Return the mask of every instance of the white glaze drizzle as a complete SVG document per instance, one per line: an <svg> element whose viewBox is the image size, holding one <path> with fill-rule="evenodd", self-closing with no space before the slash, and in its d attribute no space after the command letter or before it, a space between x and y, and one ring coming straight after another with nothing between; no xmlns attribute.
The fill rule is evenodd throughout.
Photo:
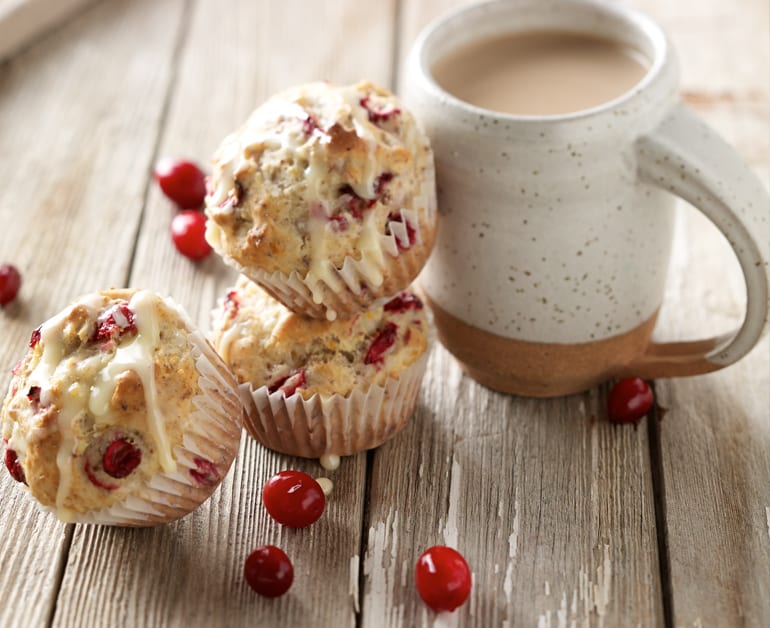
<svg viewBox="0 0 770 628"><path fill-rule="evenodd" d="M114 392L118 376L127 371L132 370L139 376L143 386L149 429L162 470L167 473L175 471L176 465L165 429L165 420L158 407L153 355L159 343L160 329L156 314L157 297L149 291L138 291L132 298L128 307L134 312L137 334L134 339L118 347L112 359L95 378L91 390L89 409L97 419L108 412L110 400Z"/></svg>
<svg viewBox="0 0 770 628"><path fill-rule="evenodd" d="M233 343L240 337L245 325L241 323L234 323L232 326L222 332L217 342L217 351L221 358L227 363L229 363L230 355L230 350Z"/></svg>
<svg viewBox="0 0 770 628"><path fill-rule="evenodd" d="M87 308L90 318L96 318L103 302L101 295L88 295L69 308L50 319L41 326L39 345L41 352L39 361L29 376L27 382L30 387L35 386L40 387L40 404L46 407L53 402L51 390L52 386L59 382L64 391L56 417L56 426L59 433L59 446L56 453L56 462L59 475L56 498L57 514L62 521L72 521L73 513L63 506L64 501L69 493L72 476L72 465L75 442L72 430L72 420L84 409L86 396L77 382L68 383L73 374L73 364L71 359L63 360L65 350L63 338L72 332L67 328L73 323L65 322L74 307L83 306ZM46 434L48 430L36 429L36 436Z"/></svg>
<svg viewBox="0 0 770 628"><path fill-rule="evenodd" d="M321 456L319 461L322 467L327 470L331 471L336 470L339 466L341 461L340 456L333 454L325 454Z"/></svg>
<svg viewBox="0 0 770 628"><path fill-rule="evenodd" d="M324 477L316 478L316 481L319 485L324 493L325 497L329 497L333 490L334 484L329 478Z"/></svg>

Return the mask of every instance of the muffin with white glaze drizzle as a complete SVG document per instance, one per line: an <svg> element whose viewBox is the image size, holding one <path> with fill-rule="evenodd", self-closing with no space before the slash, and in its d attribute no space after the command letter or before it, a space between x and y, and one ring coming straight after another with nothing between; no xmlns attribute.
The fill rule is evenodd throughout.
<svg viewBox="0 0 770 628"><path fill-rule="evenodd" d="M427 362L430 332L426 311L418 297L409 292L402 292L385 303L350 318L331 321L308 318L290 311L242 275L214 313L212 343L238 379L247 409L246 427L250 435L272 450L305 457L344 456L378 446L398 432L412 415Z"/></svg>
<svg viewBox="0 0 770 628"><path fill-rule="evenodd" d="M155 525L179 519L201 504L224 478L238 450L244 409L233 376L207 341L177 304L148 291L113 290L86 295L33 331L26 356L17 364L1 414L6 466L15 480L27 485L34 498L64 521L135 526Z"/></svg>
<svg viewBox="0 0 770 628"><path fill-rule="evenodd" d="M208 242L227 262L258 283L290 309L315 318L347 318L408 287L426 261L434 242L436 223L435 176L430 142L416 121L391 92L367 82L342 87L320 82L302 85L277 94L253 112L243 127L225 139L216 153L206 203Z"/></svg>

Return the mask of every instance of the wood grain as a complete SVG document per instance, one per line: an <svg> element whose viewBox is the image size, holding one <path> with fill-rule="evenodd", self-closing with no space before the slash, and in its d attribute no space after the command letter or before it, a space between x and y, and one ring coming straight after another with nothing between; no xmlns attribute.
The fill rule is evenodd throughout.
<svg viewBox="0 0 770 628"><path fill-rule="evenodd" d="M0 474L0 494L5 514L0 525L0 626L402 626L425 625L500 626L766 626L770 621L770 345L768 339L744 361L722 372L696 378L655 382L661 421L618 429L603 421L607 387L563 399L529 400L492 393L465 377L443 347L434 350L415 417L403 433L377 451L345 459L337 472L324 472L316 463L273 454L245 436L232 471L205 506L175 524L145 531L64 525L39 510L5 473ZM393 0L378 3L247 0L105 0L0 67L0 204L0 259L19 265L26 279L20 301L0 311L0 388L8 386L8 371L23 352L31 329L83 292L127 283L173 295L205 329L211 307L235 276L214 257L195 265L175 253L167 234L174 208L157 191L149 172L158 155L178 155L206 163L217 143L269 94L305 80L401 82L404 57L422 25L468 0ZM770 50L766 1L746 0L733 8L719 0L679 4L663 0L633 2L663 23L681 53L683 98L726 136L767 181ZM727 331L739 322L745 297L739 270L724 240L701 216L684 210L658 333L661 339L693 337ZM322 520L305 530L284 529L270 520L261 504L261 486L272 473L288 467L331 477L335 485ZM462 550L475 576L471 601L453 614L433 614L418 598L413 585L413 566L421 551L439 542ZM252 594L240 574L246 554L265 542L283 546L295 564L295 585L287 596L270 602Z"/></svg>
<svg viewBox="0 0 770 628"><path fill-rule="evenodd" d="M715 374L683 380L660 381L656 385L658 401L666 410L654 436L660 440L663 491L675 626L765 626L770 624L770 527L767 522L770 497L770 347L766 338L744 361ZM765 78L770 72L770 5L765 2L743 2L733 8L713 0L692 6L657 0L644 0L640 4L668 26L681 59L684 99L734 145L767 185L769 158L770 85ZM745 289L739 267L724 238L699 213L683 204L666 300L660 319L660 331L666 338L701 337L729 331L739 325L745 305Z"/></svg>
<svg viewBox="0 0 770 628"><path fill-rule="evenodd" d="M80 527L75 532L54 625L73 625L83 620L93 625L252 626L256 616L262 626L355 626L366 466L366 454L345 459L338 471L327 473L317 463L271 453L244 435L241 451L228 478L209 501L191 516L162 529L149 531L108 530ZM320 18L302 2L233 2L226 11L217 0L192 3L165 125L157 154L184 155L205 163L223 136L238 127L253 108L274 92L299 82L321 78L349 83L367 77L387 82L391 62L393 6L387 2L365 7L354 0L324 5ZM201 264L194 264L177 255L166 233L174 208L151 185L129 283L172 294L207 329L210 310L236 276L213 255ZM328 475L335 485L322 519L306 530L281 528L268 517L261 503L261 487L272 474L287 467L304 470L316 477ZM242 578L243 562L250 551L266 543L277 544L287 552L295 567L295 585L281 600L266 600L252 593ZM150 570L143 568L148 556L156 557ZM328 28L317 28L321 16ZM198 45L203 40L213 42L211 46ZM347 41L344 53L338 42Z"/></svg>
<svg viewBox="0 0 770 628"><path fill-rule="evenodd" d="M144 191L144 165L148 162L155 140L168 79L171 46L158 31L179 12L180 2L156 3L140 2L140 10L127 11L125 3L111 2L93 8L39 45L31 48L0 68L0 150L5 157L0 162L0 214L3 226L0 232L2 259L18 266L25 280L18 302L0 310L0 388L7 390L10 369L24 353L32 329L65 306L79 294L125 282ZM61 525L53 515L43 513L9 476L3 472L0 487L4 513L0 529L0 626L45 626L53 610L66 551L73 527ZM147 45L137 50L136 41L146 36Z"/></svg>
<svg viewBox="0 0 770 628"><path fill-rule="evenodd" d="M536 625L657 625L663 619L646 429L617 429L604 421L605 389L553 400L527 400L490 392L463 375L450 355L439 346L434 351L417 416L401 436L375 451L370 491L363 624L405 626L451 621L463 626ZM413 588L413 568L418 556L433 544L448 544L461 550L475 575L471 601L447 618L428 613Z"/></svg>

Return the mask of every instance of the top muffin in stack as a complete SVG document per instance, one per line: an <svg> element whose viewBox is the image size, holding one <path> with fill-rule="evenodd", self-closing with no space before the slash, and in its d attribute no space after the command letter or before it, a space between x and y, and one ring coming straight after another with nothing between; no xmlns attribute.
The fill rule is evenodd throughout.
<svg viewBox="0 0 770 628"><path fill-rule="evenodd" d="M238 131L225 138L214 157L213 173L206 204L208 241L225 260L261 286L292 311L312 317L333 319L353 317L374 303L407 288L424 265L433 244L436 225L436 210L433 159L427 136L391 92L367 82L342 87L320 82L296 87L278 94L259 107Z"/></svg>

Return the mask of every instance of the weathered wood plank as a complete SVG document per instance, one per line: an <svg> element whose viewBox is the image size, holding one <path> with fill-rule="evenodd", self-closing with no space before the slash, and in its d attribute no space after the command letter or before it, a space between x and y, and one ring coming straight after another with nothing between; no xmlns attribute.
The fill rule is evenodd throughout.
<svg viewBox="0 0 770 628"><path fill-rule="evenodd" d="M659 403L667 409L658 429L660 444L675 626L770 625L770 544L768 510L770 503L770 354L767 338L747 359L721 372L681 381L659 381L656 386ZM685 100L731 142L767 184L769 156L768 119L770 115L770 5L762 0L742 2L739 9L714 0L689 6L658 0L645 0L641 4L667 25L680 54ZM745 290L740 269L724 239L695 209L683 210L679 242L674 255L669 294L660 319L661 332L666 338L699 337L726 332L740 324L745 302Z"/></svg>
<svg viewBox="0 0 770 628"><path fill-rule="evenodd" d="M144 170L152 153L169 74L171 46L166 36L150 37L141 48L135 44L149 34L158 34L178 19L180 2L155 3L146 1L130 11L126 3L110 2L89 9L55 34L0 67L0 177L4 183L0 188L0 258L19 266L24 282L18 302L0 310L0 388L7 390L10 367L23 355L31 330L81 293L123 283L127 272L144 192ZM0 626L45 626L54 607L65 552L72 535L72 526L60 525L52 515L41 512L4 471L0 475L0 496L5 514L0 525Z"/></svg>
<svg viewBox="0 0 770 628"><path fill-rule="evenodd" d="M347 458L336 472L325 472L317 463L274 454L244 436L240 453L229 476L210 501L191 516L157 531L138 531L81 527L76 530L54 624L62 626L82 622L94 625L252 626L256 618L261 626L311 625L326 626L354 626L366 471L366 455ZM386 83L391 75L393 3L366 4L352 1L315 5L311 12L305 2L232 2L225 11L218 0L195 2L158 154L190 156L205 164L224 134L235 128L258 103L277 90L299 82L326 78L340 83L367 78ZM176 254L166 233L174 208L151 186L130 283L173 294L205 328L209 325L209 310L235 276L214 256L197 266ZM261 488L270 475L285 468L301 468L316 477L327 475L336 483L322 520L305 530L282 529L268 517L261 503ZM265 543L279 544L290 556L295 566L295 585L285 597L272 601L257 597L242 579L243 561L251 550Z"/></svg>
<svg viewBox="0 0 770 628"><path fill-rule="evenodd" d="M363 615L364 625L404 625L428 624L436 618L420 601L413 586L413 566L419 554L433 544L450 544L465 554L475 577L471 601L450 617L459 625L471 626L555 624L560 621L592 625L654 625L663 622L656 545L655 521L645 427L618 429L604 421L605 389L557 400L529 400L491 393L463 375L450 355L438 346L432 358L418 413L403 435L375 452L372 472Z"/></svg>
<svg viewBox="0 0 770 628"><path fill-rule="evenodd" d="M767 337L747 358L721 372L681 381L660 381L655 385L659 404L667 410L658 427L662 461L666 522L676 626L767 625L770 621L770 533L768 514L770 502L770 346ZM693 209L687 209L682 217L683 242L677 249L672 270L679 279L667 307L661 312L661 326L667 337L700 337L730 330L739 323L746 299L739 268L720 233Z"/></svg>
<svg viewBox="0 0 770 628"><path fill-rule="evenodd" d="M656 528L646 427L619 430L605 422L605 389L555 400L529 400L492 393L463 375L451 356L438 345L431 361L418 413L403 435L375 452L371 480L363 611L363 625L414 625L453 623L466 626L532 625L654 625L663 623L663 607L656 542ZM474 575L474 588L468 603L452 615L438 617L422 604L413 586L413 567L421 552L436 543L454 545L466 556ZM463 2L406 2L401 10L401 63L420 27L430 19Z"/></svg>

